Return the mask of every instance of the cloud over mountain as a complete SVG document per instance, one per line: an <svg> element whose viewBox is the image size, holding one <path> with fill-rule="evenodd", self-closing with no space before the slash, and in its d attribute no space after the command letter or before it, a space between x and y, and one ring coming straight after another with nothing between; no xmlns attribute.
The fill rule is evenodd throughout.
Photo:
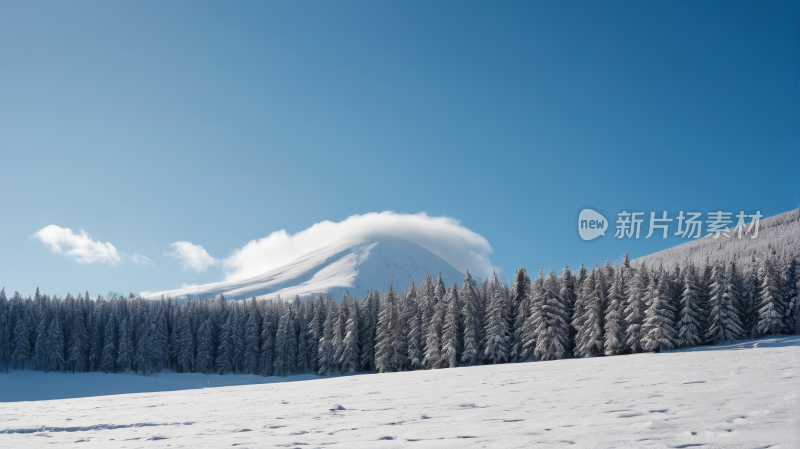
<svg viewBox="0 0 800 449"><path fill-rule="evenodd" d="M263 238L250 241L221 262L226 273L225 281L232 281L244 279L261 274L289 263L301 256L322 247L353 240L387 237L407 240L415 243L440 257L462 272L470 270L481 276L489 274L494 268L489 259L493 249L485 238L461 225L461 221L448 217L431 217L424 213L412 214L402 214L386 211L351 216L341 222L323 221L295 234L289 234L284 230L276 231Z"/></svg>

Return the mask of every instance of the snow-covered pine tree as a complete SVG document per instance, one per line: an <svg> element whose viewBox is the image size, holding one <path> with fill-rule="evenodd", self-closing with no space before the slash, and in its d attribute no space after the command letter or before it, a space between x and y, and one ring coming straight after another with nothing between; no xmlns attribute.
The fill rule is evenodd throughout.
<svg viewBox="0 0 800 449"><path fill-rule="evenodd" d="M375 358L376 369L379 373L388 372L393 372L402 369L404 355L399 352L401 343L399 324L400 319L397 302L397 296L394 291L392 283L388 291L380 303L380 310L377 324L375 350L376 351Z"/></svg>
<svg viewBox="0 0 800 449"><path fill-rule="evenodd" d="M446 306L446 312L444 319L442 333L442 345L440 366L443 368L453 368L458 366L458 362L462 347L462 333L460 329L461 317L461 310L457 284L454 282L443 299L441 300Z"/></svg>
<svg viewBox="0 0 800 449"><path fill-rule="evenodd" d="M88 349L89 337L84 322L83 313L76 313L73 317L73 329L68 342L68 358L67 362L73 372L84 372L88 370Z"/></svg>
<svg viewBox="0 0 800 449"><path fill-rule="evenodd" d="M47 316L42 316L39 321L39 323L36 328L33 353L33 359L34 369L37 369L47 371L48 361L47 334L47 324L48 320ZM47 310L43 310L41 314L44 315ZM37 296L39 296L38 287L37 289Z"/></svg>
<svg viewBox="0 0 800 449"><path fill-rule="evenodd" d="M784 328L786 334L794 334L798 333L798 308L797 285L798 281L797 264L797 259L792 255L785 264L785 269L783 275L785 286L785 293L786 315Z"/></svg>
<svg viewBox="0 0 800 449"><path fill-rule="evenodd" d="M531 283L531 289L528 295L529 312L522 329L522 333L520 339L520 352L518 360L519 362L535 361L535 352L538 324L540 319L544 277L543 267L540 267L539 276Z"/></svg>
<svg viewBox="0 0 800 449"><path fill-rule="evenodd" d="M429 331L428 327L434 314L434 282L429 273L416 289L417 293L417 311L421 328L420 343L420 350L422 354L422 358L420 361L420 368L424 363L424 355ZM411 356L409 358L411 364Z"/></svg>
<svg viewBox="0 0 800 449"><path fill-rule="evenodd" d="M515 272L515 277L511 288L512 318L513 321L510 323L511 339L509 346L509 359L514 362L518 361L522 352L523 334L524 324L528 317L530 312L530 307L529 296L531 288L531 281L523 266Z"/></svg>
<svg viewBox="0 0 800 449"><path fill-rule="evenodd" d="M670 304L668 280L668 273L662 269L656 275L652 276L648 290L647 299L649 303L643 328L642 349L649 352L657 352L674 348L677 337L674 314Z"/></svg>
<svg viewBox="0 0 800 449"><path fill-rule="evenodd" d="M122 320L120 324L119 344L116 363L119 371L124 373L130 370L132 366L134 351L131 327L127 317Z"/></svg>
<svg viewBox="0 0 800 449"><path fill-rule="evenodd" d="M30 342L28 327L22 318L18 318L14 328L14 348L12 353L12 357L15 367L24 371L32 356L32 350Z"/></svg>
<svg viewBox="0 0 800 449"><path fill-rule="evenodd" d="M496 273L494 273L490 286L487 286L487 291L491 296L488 304L485 337L484 352L484 359L493 364L505 363L509 361L509 347L511 340L511 333L508 325L507 306L507 299L504 294L504 290L500 286Z"/></svg>
<svg viewBox="0 0 800 449"><path fill-rule="evenodd" d="M227 374L232 373L234 368L233 361L234 344L233 340L234 332L234 313L232 309L228 314L220 330L219 339L219 343L217 351L217 357L215 361L215 371L221 374Z"/></svg>
<svg viewBox="0 0 800 449"><path fill-rule="evenodd" d="M565 358L567 354L567 348L569 333L569 329L566 300L561 296L569 294L566 286L561 287L554 273L551 269L543 283L540 302L540 311L536 324L536 346L534 350L534 355L537 360L556 360Z"/></svg>
<svg viewBox="0 0 800 449"><path fill-rule="evenodd" d="M294 336L294 325L291 312L287 310L280 318L275 339L275 360L273 365L274 375L284 377L293 374L296 363L296 342Z"/></svg>
<svg viewBox="0 0 800 449"><path fill-rule="evenodd" d="M642 352L641 342L643 335L643 331L642 326L644 322L646 309L645 296L650 279L648 270L644 263L632 274L631 281L628 288L626 306L624 311L626 328L625 333L626 352L633 353Z"/></svg>
<svg viewBox="0 0 800 449"><path fill-rule="evenodd" d="M467 271L459 296L463 305L461 313L463 321L463 351L461 352L460 365L465 366L470 366L478 364L481 359L481 350L480 346L481 336L481 327L483 320L481 314L480 295L477 289L477 283Z"/></svg>
<svg viewBox="0 0 800 449"><path fill-rule="evenodd" d="M4 288L0 288L0 372L8 372L11 364L11 320L8 303Z"/></svg>
<svg viewBox="0 0 800 449"><path fill-rule="evenodd" d="M709 301L710 312L708 321L709 325L706 334L706 340L712 344L726 343L741 338L742 330L738 315L734 306L734 299L731 295L736 293L732 286L730 271L726 271L724 262L718 260L712 268Z"/></svg>
<svg viewBox="0 0 800 449"><path fill-rule="evenodd" d="M270 311L264 314L261 330L261 334L258 367L258 374L262 376L269 376L273 373L274 355L274 338L275 332L273 326L273 322Z"/></svg>
<svg viewBox="0 0 800 449"><path fill-rule="evenodd" d="M427 325L427 333L426 337L423 364L426 369L435 369L441 367L442 358L441 349L442 333L444 324L444 320L447 310L444 301L437 301L435 295L433 298L434 303L433 310Z"/></svg>
<svg viewBox="0 0 800 449"><path fill-rule="evenodd" d="M349 313L350 303L350 299L347 292L344 292L342 296L342 300L339 306L334 324L334 330L332 343L334 354L332 371L341 371L340 362L344 348L343 345L343 341L346 334L346 325Z"/></svg>
<svg viewBox="0 0 800 449"><path fill-rule="evenodd" d="M377 292L370 290L367 295L360 310L359 325L359 339L361 347L361 370L370 370L375 369L375 344L379 299Z"/></svg>
<svg viewBox="0 0 800 449"><path fill-rule="evenodd" d="M608 302L605 312L605 327L604 350L605 355L618 355L623 353L625 349L624 334L624 320L622 312L625 301L625 292L627 288L624 273L625 268L617 269L613 278L609 295Z"/></svg>
<svg viewBox="0 0 800 449"><path fill-rule="evenodd" d="M232 332L233 346L233 359L232 357L233 372L243 373L244 367L246 346L245 331L245 319L246 317L244 307L243 308L238 302L232 311L234 316Z"/></svg>
<svg viewBox="0 0 800 449"><path fill-rule="evenodd" d="M575 345L573 352L575 357L593 357L603 353L602 326L602 317L604 313L602 301L598 294L603 287L602 283L598 282L598 278L601 276L599 267L595 267L588 275L587 279L583 283L577 297L575 310L576 314L573 319L572 327L576 330Z"/></svg>
<svg viewBox="0 0 800 449"><path fill-rule="evenodd" d="M185 313L184 314L177 324L178 329L177 333L178 337L178 342L177 365L182 372L194 372L195 358L195 343L191 328L191 316Z"/></svg>
<svg viewBox="0 0 800 449"><path fill-rule="evenodd" d="M404 312L405 317L403 321L406 325L408 330L406 337L407 351L406 357L409 370L416 370L422 367L424 356L423 352L422 327L420 307L420 299L427 301L418 294L413 279L411 286L407 293L406 298Z"/></svg>
<svg viewBox="0 0 800 449"><path fill-rule="evenodd" d="M701 344L703 340L703 316L701 308L702 307L696 279L695 269L692 265L683 270L683 282L684 288L682 294L680 306L678 313L677 330L677 339L679 347L688 347L697 346Z"/></svg>
<svg viewBox="0 0 800 449"><path fill-rule="evenodd" d="M252 302L244 330L245 346L244 353L243 372L247 374L258 374L260 333L259 324L260 318L254 304ZM254 297L253 302L256 302Z"/></svg>
<svg viewBox="0 0 800 449"><path fill-rule="evenodd" d="M100 369L105 373L116 372L117 346L117 335L115 319L113 313L109 318L109 319L105 327L105 333L103 353Z"/></svg>
<svg viewBox="0 0 800 449"><path fill-rule="evenodd" d="M782 282L782 278L779 267L777 265L776 256L773 254L763 260L763 275L759 293L759 301L757 331L759 335L773 335L783 333L785 329L785 318L786 310L784 286Z"/></svg>
<svg viewBox="0 0 800 449"><path fill-rule="evenodd" d="M322 338L319 345L318 363L319 369L318 374L323 375L327 375L334 372L336 363L334 357L333 339L335 322L338 317L338 309L334 301L329 297L326 306L326 311Z"/></svg>
<svg viewBox="0 0 800 449"><path fill-rule="evenodd" d="M55 314L48 329L48 335L47 348L48 354L47 359L52 368L58 370L62 370L65 366L65 341L63 329L58 314Z"/></svg>
<svg viewBox="0 0 800 449"><path fill-rule="evenodd" d="M342 342L342 350L339 363L341 373L351 373L355 372L359 369L360 363L358 336L358 315L354 304L348 309L348 317L345 328L345 336Z"/></svg>

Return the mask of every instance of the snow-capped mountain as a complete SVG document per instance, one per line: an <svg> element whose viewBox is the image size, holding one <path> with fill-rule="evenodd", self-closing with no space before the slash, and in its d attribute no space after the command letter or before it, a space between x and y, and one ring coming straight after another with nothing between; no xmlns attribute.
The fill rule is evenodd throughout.
<svg viewBox="0 0 800 449"><path fill-rule="evenodd" d="M378 240L355 240L324 247L306 254L285 265L249 279L213 283L160 292L147 292L142 295L148 298L170 297L181 300L200 298L213 298L223 294L227 299L272 298L279 294L284 298L293 298L296 294L303 298L319 294L339 298L346 290L350 296L364 297L369 290L376 289L380 292L385 292L393 281L395 288L401 290L410 286L412 279L418 284L428 274L435 276L440 272L445 283L461 282L464 275L447 262L416 243L400 239L382 238Z"/></svg>

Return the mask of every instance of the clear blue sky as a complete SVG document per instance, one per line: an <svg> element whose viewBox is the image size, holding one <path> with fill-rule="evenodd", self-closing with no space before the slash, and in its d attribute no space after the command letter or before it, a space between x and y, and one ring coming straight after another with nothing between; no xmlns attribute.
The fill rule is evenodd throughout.
<svg viewBox="0 0 800 449"><path fill-rule="evenodd" d="M48 293L158 290L222 279L220 269L188 273L164 254L170 243L183 239L202 246L219 259L249 241L283 228L292 234L320 221L383 210L453 216L489 240L495 252L491 260L509 275L522 264L532 270L617 260L626 249L633 258L680 243L677 239L579 241L574 224L578 211L587 204L612 215L621 210L761 210L766 217L798 207L798 5L797 1L611 2L331 2L315 1L165 2L34 1L0 3L0 160L2 171L0 238L0 284L28 295L38 286ZM85 231L123 252L151 257L154 265L82 263L52 252L32 235L49 224Z"/></svg>

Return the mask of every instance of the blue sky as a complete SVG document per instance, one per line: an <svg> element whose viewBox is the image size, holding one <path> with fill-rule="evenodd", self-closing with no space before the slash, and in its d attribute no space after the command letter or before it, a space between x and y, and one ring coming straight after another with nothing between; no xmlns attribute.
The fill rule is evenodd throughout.
<svg viewBox="0 0 800 449"><path fill-rule="evenodd" d="M616 240L611 235L588 244L577 238L575 222L579 209L590 205L613 219L617 211L760 210L766 217L798 207L798 2L341 2L31 2L0 4L0 148L3 176L0 246L0 284L28 295L38 286L48 293L158 290L223 279L216 265L199 274L164 255L177 240L202 245L213 258L224 258L250 241L282 229L293 234L321 221L386 210L453 217L488 240L494 251L490 260L509 276L520 264L532 269L615 261L626 250L633 258L680 243L680 239ZM79 262L53 252L33 235L50 224L85 232L127 254L117 264ZM151 258L152 264L138 265L129 258L136 253Z"/></svg>

